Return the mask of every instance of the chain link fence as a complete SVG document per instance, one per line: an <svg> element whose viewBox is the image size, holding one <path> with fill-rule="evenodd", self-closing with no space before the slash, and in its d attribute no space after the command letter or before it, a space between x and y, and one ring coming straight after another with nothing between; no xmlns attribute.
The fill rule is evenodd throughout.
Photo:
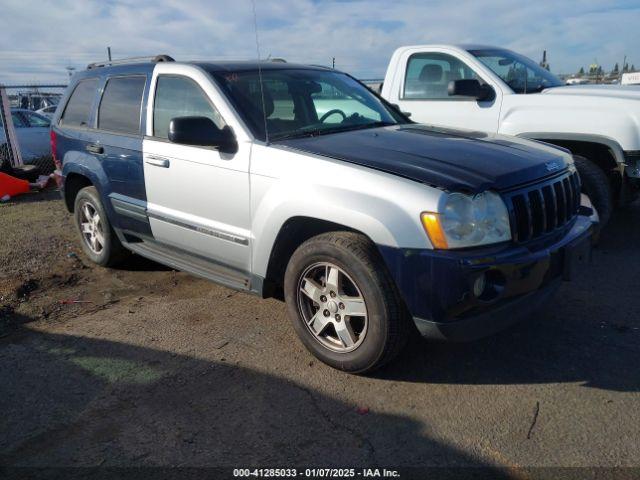
<svg viewBox="0 0 640 480"><path fill-rule="evenodd" d="M0 97L0 165L0 171L10 173L12 169L23 164L37 166L40 174L47 175L53 172L55 167L51 153L50 140L50 123L67 85L54 83L29 85L0 85L0 89L5 90Z"/></svg>

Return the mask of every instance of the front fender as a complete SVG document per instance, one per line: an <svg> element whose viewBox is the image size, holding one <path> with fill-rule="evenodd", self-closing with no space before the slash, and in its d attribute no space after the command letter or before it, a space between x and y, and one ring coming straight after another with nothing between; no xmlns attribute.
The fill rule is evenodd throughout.
<svg viewBox="0 0 640 480"><path fill-rule="evenodd" d="M290 165L286 155L281 158L283 168L279 177L256 175L251 177L252 206L252 231L254 238L252 269L255 274L265 277L273 245L282 227L290 219L296 217L308 217L339 224L362 233L378 245L409 248L433 248L420 222L420 212L435 210L443 191L416 182L381 172L336 161L300 155L293 155ZM268 158L270 171L275 172L276 161L272 153Z"/></svg>

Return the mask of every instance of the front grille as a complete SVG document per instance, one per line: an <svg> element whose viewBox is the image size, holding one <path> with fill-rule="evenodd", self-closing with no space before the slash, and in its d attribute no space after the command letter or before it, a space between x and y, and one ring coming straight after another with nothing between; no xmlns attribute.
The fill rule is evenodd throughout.
<svg viewBox="0 0 640 480"><path fill-rule="evenodd" d="M563 227L573 220L577 214L580 204L580 180L577 172L569 172L549 180L507 193L503 195L509 211L513 242L524 243L536 239Z"/></svg>

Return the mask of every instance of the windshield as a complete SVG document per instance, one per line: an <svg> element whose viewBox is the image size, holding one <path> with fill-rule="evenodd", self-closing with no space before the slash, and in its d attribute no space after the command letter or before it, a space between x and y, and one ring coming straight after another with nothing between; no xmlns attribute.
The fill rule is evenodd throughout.
<svg viewBox="0 0 640 480"><path fill-rule="evenodd" d="M339 72L310 69L264 69L262 73L262 91L258 71L222 72L210 72L258 139L269 141L300 136L319 135L363 128L369 128L407 122L406 118L386 105L368 89L347 75ZM263 95L265 108L263 109Z"/></svg>
<svg viewBox="0 0 640 480"><path fill-rule="evenodd" d="M528 58L508 50L494 49L469 50L469 52L477 58L485 65L501 78L515 93L536 93L548 88L560 86L564 84L560 79Z"/></svg>

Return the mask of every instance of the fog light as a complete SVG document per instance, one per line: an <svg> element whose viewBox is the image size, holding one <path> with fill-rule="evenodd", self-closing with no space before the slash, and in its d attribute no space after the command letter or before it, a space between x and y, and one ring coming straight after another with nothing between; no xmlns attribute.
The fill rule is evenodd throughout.
<svg viewBox="0 0 640 480"><path fill-rule="evenodd" d="M486 285L486 277L484 273L483 273L475 279L473 286L473 293L476 298L481 296L484 292Z"/></svg>

